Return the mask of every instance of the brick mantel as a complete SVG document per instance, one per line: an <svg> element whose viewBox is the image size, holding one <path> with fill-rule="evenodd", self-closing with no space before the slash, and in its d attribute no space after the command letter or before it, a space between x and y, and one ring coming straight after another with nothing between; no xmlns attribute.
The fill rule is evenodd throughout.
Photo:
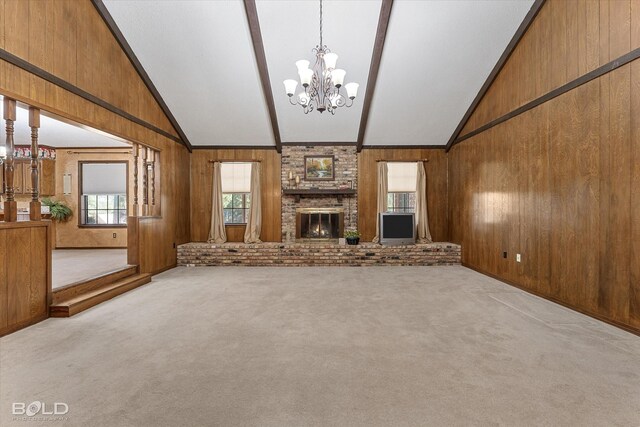
<svg viewBox="0 0 640 427"><path fill-rule="evenodd" d="M283 192L282 201L282 242L295 242L296 226L296 208L342 208L344 212L344 230L357 229L357 177L358 171L356 146L282 146L282 168L281 176ZM304 181L304 156L334 156L335 179L328 181ZM289 173L300 178L300 182L297 186L293 186L289 179Z"/></svg>

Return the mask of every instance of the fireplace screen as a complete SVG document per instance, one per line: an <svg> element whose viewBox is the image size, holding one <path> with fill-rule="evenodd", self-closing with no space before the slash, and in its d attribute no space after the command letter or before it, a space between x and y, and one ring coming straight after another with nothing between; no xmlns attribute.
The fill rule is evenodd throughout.
<svg viewBox="0 0 640 427"><path fill-rule="evenodd" d="M343 236L343 211L336 209L299 209L296 215L296 239L307 240L313 239L330 240L334 240Z"/></svg>

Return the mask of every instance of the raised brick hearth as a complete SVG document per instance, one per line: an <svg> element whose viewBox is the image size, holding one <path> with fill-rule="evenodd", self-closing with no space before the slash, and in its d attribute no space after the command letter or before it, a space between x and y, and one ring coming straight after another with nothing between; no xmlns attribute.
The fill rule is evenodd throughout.
<svg viewBox="0 0 640 427"><path fill-rule="evenodd" d="M266 243L258 244L229 243L221 244L198 243L189 243L178 246L178 266L231 266L235 265L252 266L334 266L338 265L353 266L397 265L427 266L432 265L459 265L461 260L460 246L452 243L438 243L401 246L385 246L369 243L354 246L333 244Z"/></svg>

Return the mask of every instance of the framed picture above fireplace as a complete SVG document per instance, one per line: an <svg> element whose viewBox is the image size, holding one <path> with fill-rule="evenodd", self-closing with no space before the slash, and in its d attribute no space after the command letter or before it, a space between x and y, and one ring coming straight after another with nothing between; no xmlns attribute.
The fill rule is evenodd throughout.
<svg viewBox="0 0 640 427"><path fill-rule="evenodd" d="M334 156L304 156L304 180L317 181L334 180L335 179Z"/></svg>

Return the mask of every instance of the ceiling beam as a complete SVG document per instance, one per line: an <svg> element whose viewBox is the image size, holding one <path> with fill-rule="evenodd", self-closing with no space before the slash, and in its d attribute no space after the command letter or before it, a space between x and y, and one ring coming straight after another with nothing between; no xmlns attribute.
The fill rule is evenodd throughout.
<svg viewBox="0 0 640 427"><path fill-rule="evenodd" d="M354 146L358 143L354 141L333 142L327 141L320 141L316 142L308 141L298 141L294 142L283 142L282 145L285 146Z"/></svg>
<svg viewBox="0 0 640 427"><path fill-rule="evenodd" d="M475 111L482 99L504 66L521 39L524 35L543 6L546 0L535 0L529 11L522 22L488 77L453 133L446 145L446 151L449 151L472 115Z"/></svg>
<svg viewBox="0 0 640 427"><path fill-rule="evenodd" d="M368 77L360 124L357 141L357 152L361 151L364 144L364 140L369 114L374 93L381 60L382 53L389 23L393 0L382 0L382 2L371 62Z"/></svg>
<svg viewBox="0 0 640 427"><path fill-rule="evenodd" d="M251 35L254 52L259 72L263 91L267 105L277 152L281 154L282 146L274 100L269 76L264 46L258 16L255 0L244 0L244 4L250 31Z"/></svg>
<svg viewBox="0 0 640 427"><path fill-rule="evenodd" d="M184 144L191 153L193 147L165 102L148 75L139 61L106 7L101 0L91 0L94 6L126 55L136 71L166 116Z"/></svg>

